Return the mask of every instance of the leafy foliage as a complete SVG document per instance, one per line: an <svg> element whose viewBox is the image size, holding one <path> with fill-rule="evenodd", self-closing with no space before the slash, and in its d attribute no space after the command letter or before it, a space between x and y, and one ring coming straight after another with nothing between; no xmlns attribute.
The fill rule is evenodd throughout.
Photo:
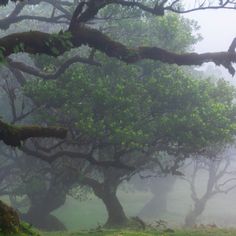
<svg viewBox="0 0 236 236"><path fill-rule="evenodd" d="M182 148L189 151L199 150L214 142L230 141L235 131L235 106L233 102L235 95L234 89L222 80L215 84L208 80L198 79L187 73L181 68L148 61L135 65L127 65L119 61L108 59L100 54L95 57L103 67L93 67L85 65L76 65L69 70L56 81L44 81L37 79L29 82L25 88L25 93L38 103L47 107L39 116L50 123L66 124L71 127L79 134L85 136L90 140L126 147L144 147L152 145L157 142L164 144L163 149ZM131 44L137 44L136 32L145 34L143 38L148 43L156 41L164 44L172 50L184 51L198 39L191 34L192 28L196 29L196 25L175 15L170 14L158 20L151 18L140 18L136 22L112 23L114 28L110 33L116 37L116 24L123 24L125 32L120 35L121 40L125 41L129 39ZM119 10L114 15L120 15Z"/></svg>

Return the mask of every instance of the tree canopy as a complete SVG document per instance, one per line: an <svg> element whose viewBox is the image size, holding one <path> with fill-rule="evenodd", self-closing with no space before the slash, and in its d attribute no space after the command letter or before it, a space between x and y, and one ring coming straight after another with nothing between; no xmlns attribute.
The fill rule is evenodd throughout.
<svg viewBox="0 0 236 236"><path fill-rule="evenodd" d="M145 59L155 60L170 64L185 65L199 65L211 61L218 65L222 65L227 68L232 75L236 72L231 64L235 62L235 40L230 46L228 52L206 53L201 54L193 53L178 53L172 52L157 46L142 46L130 47L120 42L113 39L100 30L90 26L90 22L95 18L99 16L104 9L110 12L109 8L116 7L122 7L125 9L135 8L140 14L150 14L155 16L162 17L165 13L169 11L177 13L183 13L200 10L225 8L228 9L234 9L234 1L203 1L197 4L197 2L188 9L185 9L181 1L143 1L105 0L97 1L92 0L88 1L64 2L45 1L54 8L51 17L36 18L29 16L22 17L21 12L27 4L34 5L39 4L44 1L21 1L15 5L15 8L10 15L2 19L2 28L23 20L32 19L36 19L43 21L55 23L59 23L61 19L65 19L68 23L68 28L57 33L53 33L40 31L31 31L8 34L0 39L1 51L1 58L3 59L15 53L23 52L31 54L45 54L53 56L58 56L73 48L78 48L83 45L87 45L92 48L100 51L110 57L114 57L129 64ZM5 5L10 1L3 0L0 4ZM74 9L72 15L67 7ZM54 17L56 11L60 13ZM19 144L19 141L15 143Z"/></svg>

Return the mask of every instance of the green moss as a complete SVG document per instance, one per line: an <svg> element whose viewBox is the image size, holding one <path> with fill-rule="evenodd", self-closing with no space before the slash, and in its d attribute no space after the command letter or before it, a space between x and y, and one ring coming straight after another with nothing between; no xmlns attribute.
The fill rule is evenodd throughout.
<svg viewBox="0 0 236 236"><path fill-rule="evenodd" d="M15 210L14 210L1 201L0 202L0 232L7 234L18 233L20 230L20 223L19 218Z"/></svg>
<svg viewBox="0 0 236 236"><path fill-rule="evenodd" d="M8 206L4 203L1 200L0 202L0 236L5 236L9 235L13 236L17 235L18 236L38 236L40 235L33 230L32 230L30 225L25 223L20 222L18 215L14 209Z"/></svg>
<svg viewBox="0 0 236 236"><path fill-rule="evenodd" d="M19 134L19 128L16 126L11 125L0 121L0 139L4 141L5 144L13 146L20 146L20 143L21 141L18 134Z"/></svg>

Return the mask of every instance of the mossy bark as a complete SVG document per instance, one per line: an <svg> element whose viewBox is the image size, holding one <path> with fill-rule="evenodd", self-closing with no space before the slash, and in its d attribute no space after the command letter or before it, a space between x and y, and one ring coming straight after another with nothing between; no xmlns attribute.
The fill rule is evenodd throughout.
<svg viewBox="0 0 236 236"><path fill-rule="evenodd" d="M73 30L65 32L60 32L56 35L51 34L38 31L34 31L10 34L4 37L0 38L0 43L2 50L2 57L5 58L16 52L16 48L19 48L17 52L23 52L31 54L45 54L53 56L58 56L72 49L83 45L87 45L106 54L110 57L116 58L129 64L131 63L135 63L144 59L150 59L156 61L160 61L168 64L187 65L201 65L206 62L212 62L218 65L222 65L233 75L235 74L235 70L232 65L232 64L236 62L236 54L231 48L235 49L234 44L230 45L230 50L226 52L206 53L199 54L197 53L187 53L179 54L173 53L158 47L146 47L130 48L123 44L112 39L98 30L86 26L82 24L78 24ZM72 36L66 40L69 42L65 45L62 34L70 32ZM22 48L18 46L22 44Z"/></svg>
<svg viewBox="0 0 236 236"><path fill-rule="evenodd" d="M0 202L0 228L1 232L7 235L9 235L13 233L18 233L20 230L20 221L17 212L12 208L8 206L4 203L1 200Z"/></svg>
<svg viewBox="0 0 236 236"><path fill-rule="evenodd" d="M12 146L20 146L22 141L32 137L51 137L60 138L62 139L66 137L67 131L66 129L59 127L50 127L30 126L21 126L11 125L4 122L0 120L0 140L3 140L5 144Z"/></svg>

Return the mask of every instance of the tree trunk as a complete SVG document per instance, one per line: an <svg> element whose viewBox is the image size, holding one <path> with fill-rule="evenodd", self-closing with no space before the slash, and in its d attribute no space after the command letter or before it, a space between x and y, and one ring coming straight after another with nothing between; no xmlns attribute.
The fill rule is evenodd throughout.
<svg viewBox="0 0 236 236"><path fill-rule="evenodd" d="M148 218L153 219L160 218L166 213L167 209L167 195L162 193L159 195L154 195L152 199L141 209L138 215L142 218Z"/></svg>
<svg viewBox="0 0 236 236"><path fill-rule="evenodd" d="M48 192L47 193L37 194L28 195L31 201L31 205L27 213L26 214L22 214L21 219L28 222L34 226L42 230L51 231L62 231L66 230L66 228L60 220L59 220L54 216L50 214L52 211L58 208L64 204L66 199L66 193L55 188L57 186L50 188Z"/></svg>
<svg viewBox="0 0 236 236"><path fill-rule="evenodd" d="M118 187L114 185L112 186L101 184L94 189L94 191L95 195L102 200L105 205L108 214L108 218L105 227L112 228L119 227L123 227L127 226L128 220L126 216L122 206L119 200L116 195L117 188Z"/></svg>
<svg viewBox="0 0 236 236"><path fill-rule="evenodd" d="M151 179L149 183L149 188L153 195L153 197L140 211L138 215L142 218L147 218L152 219L161 218L167 211L167 201L168 195L173 188L174 185L176 181L176 177L170 176L164 178L163 177Z"/></svg>
<svg viewBox="0 0 236 236"><path fill-rule="evenodd" d="M199 199L201 200L196 200L194 207L194 209L190 211L187 215L185 219L185 227L193 227L196 223L197 219L203 212L205 208L206 204L207 201L204 199Z"/></svg>

